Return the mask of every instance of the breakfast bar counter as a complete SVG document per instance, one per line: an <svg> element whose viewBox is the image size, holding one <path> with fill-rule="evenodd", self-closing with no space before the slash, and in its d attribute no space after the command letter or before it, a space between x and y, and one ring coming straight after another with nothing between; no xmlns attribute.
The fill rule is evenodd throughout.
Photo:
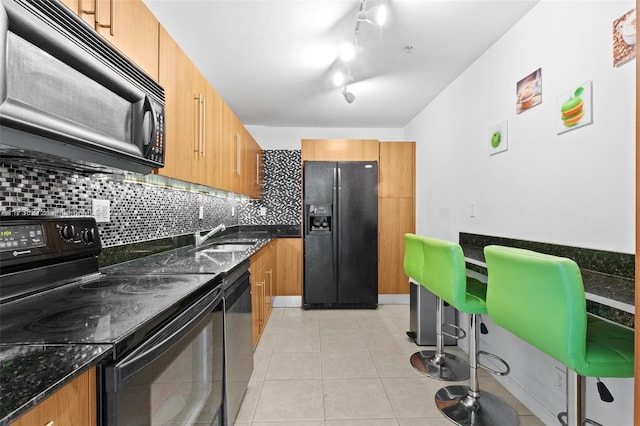
<svg viewBox="0 0 640 426"><path fill-rule="evenodd" d="M629 254L605 252L588 249L488 236L464 233L460 233L460 242L468 268L482 274L487 275L486 264L483 250L486 245L499 245L516 247L569 258L574 260L580 266L587 302L587 308L589 312L633 328L635 309L635 290L634 269L635 257Z"/></svg>

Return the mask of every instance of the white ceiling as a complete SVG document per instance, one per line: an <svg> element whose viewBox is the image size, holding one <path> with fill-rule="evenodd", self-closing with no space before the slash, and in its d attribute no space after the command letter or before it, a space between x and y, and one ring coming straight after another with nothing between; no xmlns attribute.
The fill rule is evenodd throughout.
<svg viewBox="0 0 640 426"><path fill-rule="evenodd" d="M357 41L362 48L351 64L352 80L348 87L357 99L349 105L332 82L332 73L341 68L337 53L339 43L353 40L360 0L143 0L245 125L259 125L281 127L335 127L394 128L403 127L450 83L534 6L537 0L366 0L367 8L385 2L389 11L388 23L382 28L361 22ZM412 53L406 54L404 47L413 46Z"/></svg>

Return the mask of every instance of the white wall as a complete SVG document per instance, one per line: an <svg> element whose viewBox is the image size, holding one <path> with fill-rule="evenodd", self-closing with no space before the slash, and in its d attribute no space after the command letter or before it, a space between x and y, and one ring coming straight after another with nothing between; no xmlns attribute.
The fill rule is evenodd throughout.
<svg viewBox="0 0 640 426"><path fill-rule="evenodd" d="M616 69L612 67L612 21L634 7L634 1L543 1L538 5L406 126L403 140L417 140L417 232L456 240L460 231L525 239L629 253L634 253L635 171L635 61ZM588 80L593 80L593 124L561 135L556 134L557 108L556 99L558 95ZM515 83L538 68L542 68L543 104L517 115L515 111ZM488 156L488 128L508 119L509 148L507 152ZM477 206L477 217L470 218L470 205L474 201Z"/></svg>
<svg viewBox="0 0 640 426"><path fill-rule="evenodd" d="M286 149L290 150L301 149L301 139L377 139L383 141L398 141L403 140L403 132L401 128L323 128L298 127L277 127L255 126L247 125L246 128L263 149L271 150L276 149Z"/></svg>
<svg viewBox="0 0 640 426"><path fill-rule="evenodd" d="M543 0L405 127L403 139L417 141L417 233L455 240L461 231L628 253L635 252L635 61L614 69L612 65L612 21L636 6L634 1L547 1ZM559 363L486 320L491 330L490 335L481 335L481 348L504 357L513 367L512 375L500 381L547 424L556 424L555 415L564 405L564 386L555 385ZM633 379L607 379L607 384L617 398L609 405L598 400L593 379L588 382L587 416L603 424L633 425ZM556 96L588 80L593 80L593 124L558 136L556 125L558 114ZM515 111L515 83L540 67L542 71L543 103L519 115ZM508 152L488 156L489 128L508 119ZM470 203L477 203L477 216L470 217Z"/></svg>

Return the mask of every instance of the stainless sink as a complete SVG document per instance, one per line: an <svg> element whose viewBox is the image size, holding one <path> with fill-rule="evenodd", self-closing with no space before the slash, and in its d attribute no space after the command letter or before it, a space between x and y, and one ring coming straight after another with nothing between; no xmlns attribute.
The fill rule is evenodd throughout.
<svg viewBox="0 0 640 426"><path fill-rule="evenodd" d="M215 243L204 248L198 251L205 253L218 253L239 252L247 250L255 244L255 241L244 241L242 242L225 242Z"/></svg>

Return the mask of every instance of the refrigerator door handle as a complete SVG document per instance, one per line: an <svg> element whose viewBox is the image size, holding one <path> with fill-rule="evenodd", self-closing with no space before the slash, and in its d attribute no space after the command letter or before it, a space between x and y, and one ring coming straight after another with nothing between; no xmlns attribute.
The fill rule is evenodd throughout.
<svg viewBox="0 0 640 426"><path fill-rule="evenodd" d="M333 257L333 270L334 282L337 283L339 278L338 274L339 248L339 228L338 207L338 203L340 179L340 169L337 167L333 169L333 183L332 206L332 229Z"/></svg>

